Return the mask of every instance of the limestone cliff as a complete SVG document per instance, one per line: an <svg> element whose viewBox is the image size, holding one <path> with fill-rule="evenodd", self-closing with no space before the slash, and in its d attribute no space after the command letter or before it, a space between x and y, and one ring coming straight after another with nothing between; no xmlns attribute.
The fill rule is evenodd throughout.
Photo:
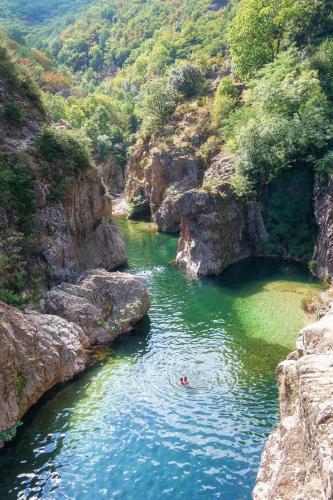
<svg viewBox="0 0 333 500"><path fill-rule="evenodd" d="M332 473L333 467L332 445L333 441L333 315L331 302L326 313L315 323L304 328L301 332L296 345L297 350L278 366L276 373L279 387L280 401L280 422L277 429L267 440L261 461L253 496L255 500L324 499L331 499L333 495Z"/></svg>

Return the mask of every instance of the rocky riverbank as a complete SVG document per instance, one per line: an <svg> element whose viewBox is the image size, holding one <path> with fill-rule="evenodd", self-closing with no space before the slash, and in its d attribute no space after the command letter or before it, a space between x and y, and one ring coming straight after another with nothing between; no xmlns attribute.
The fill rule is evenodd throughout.
<svg viewBox="0 0 333 500"><path fill-rule="evenodd" d="M325 295L320 319L302 330L296 344L296 351L290 354L287 359L278 365L276 372L280 398L280 422L276 431L268 439L262 457L253 496L255 500L328 499L333 497L333 485L332 481L333 459L332 449L333 437L333 305L331 293Z"/></svg>
<svg viewBox="0 0 333 500"><path fill-rule="evenodd" d="M59 382L67 381L85 369L92 361L93 348L99 345L108 344L122 333L130 330L147 313L149 306L149 299L144 279L125 273L110 273L101 269L86 272L75 284L64 283L48 291L42 301L40 310L23 312L0 301L0 341L1 345L0 356L0 406L2 410L0 414L0 445L11 438L19 421L29 408L39 400L42 395Z"/></svg>

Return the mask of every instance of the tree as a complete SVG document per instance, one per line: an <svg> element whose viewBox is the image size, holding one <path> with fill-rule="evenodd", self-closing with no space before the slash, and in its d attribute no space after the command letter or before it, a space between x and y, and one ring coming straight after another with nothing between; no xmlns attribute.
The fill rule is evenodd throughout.
<svg viewBox="0 0 333 500"><path fill-rule="evenodd" d="M259 74L260 78L253 82L249 97L249 105L256 113L238 130L236 169L238 175L247 181L241 185L252 192L260 186L272 181L282 170L300 165L313 167L322 166L332 135L332 130L327 114L327 99L321 88L317 73L300 61L300 57L295 49L291 49L281 54L274 62L266 66Z"/></svg>
<svg viewBox="0 0 333 500"><path fill-rule="evenodd" d="M217 88L214 100L212 118L215 126L221 126L224 119L227 118L231 110L235 108L238 102L239 92L232 79L228 77L221 79Z"/></svg>
<svg viewBox="0 0 333 500"><path fill-rule="evenodd" d="M178 92L182 94L188 98L193 97L199 93L202 90L204 82L204 77L199 67L196 65L189 63L174 68L170 71L169 80L170 85Z"/></svg>
<svg viewBox="0 0 333 500"><path fill-rule="evenodd" d="M309 29L317 15L322 11L325 0L241 0L234 19L230 27L228 35L231 56L238 76L242 78L248 78L266 64L271 62L278 53L293 41L300 41L312 32Z"/></svg>
<svg viewBox="0 0 333 500"><path fill-rule="evenodd" d="M176 108L176 98L174 90L166 80L162 78L151 81L147 84L140 96L141 102L139 103L137 111L142 120L142 126L145 133L150 134L156 132L159 127L163 125Z"/></svg>

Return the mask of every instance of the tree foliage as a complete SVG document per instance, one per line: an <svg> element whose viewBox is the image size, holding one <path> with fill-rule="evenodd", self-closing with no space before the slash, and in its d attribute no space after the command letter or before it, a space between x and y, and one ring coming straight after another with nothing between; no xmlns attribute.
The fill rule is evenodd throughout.
<svg viewBox="0 0 333 500"><path fill-rule="evenodd" d="M285 49L293 41L302 44L314 37L314 25L325 16L331 15L333 10L325 0L241 0L234 19L229 30L229 40L231 54L238 76L245 78L249 77L266 64L272 62L274 58L280 51Z"/></svg>

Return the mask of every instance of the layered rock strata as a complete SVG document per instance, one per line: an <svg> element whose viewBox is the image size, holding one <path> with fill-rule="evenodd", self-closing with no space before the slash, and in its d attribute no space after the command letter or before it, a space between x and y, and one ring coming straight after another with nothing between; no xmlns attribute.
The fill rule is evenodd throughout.
<svg viewBox="0 0 333 500"><path fill-rule="evenodd" d="M261 461L253 496L255 500L328 499L333 498L333 482L332 478L333 464L333 315L331 302L325 315L318 321L302 330L296 344L297 350L278 366L276 373L279 387L280 401L280 422L277 429L267 440Z"/></svg>

